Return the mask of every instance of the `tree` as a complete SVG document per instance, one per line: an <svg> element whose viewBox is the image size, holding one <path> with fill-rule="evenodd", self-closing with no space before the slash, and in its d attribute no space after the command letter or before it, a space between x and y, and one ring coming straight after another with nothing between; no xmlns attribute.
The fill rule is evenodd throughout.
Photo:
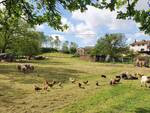
<svg viewBox="0 0 150 113"><path fill-rule="evenodd" d="M69 53L69 43L70 42L66 41L62 44L62 52L67 53Z"/></svg>
<svg viewBox="0 0 150 113"><path fill-rule="evenodd" d="M70 45L70 52L71 54L75 54L78 46L75 42L71 42Z"/></svg>
<svg viewBox="0 0 150 113"><path fill-rule="evenodd" d="M52 36L51 35L48 39L49 43L50 43L50 47L53 48L54 48L54 40Z"/></svg>
<svg viewBox="0 0 150 113"><path fill-rule="evenodd" d="M122 50L126 50L123 48L126 48L125 38L123 34L106 34L105 36L99 39L98 40L93 51L92 52L93 55L104 55L108 57L109 56L114 59L115 58L116 58L121 55L124 51Z"/></svg>
<svg viewBox="0 0 150 113"><path fill-rule="evenodd" d="M32 31L29 33L27 33L29 34L23 37L17 37L17 38L12 44L12 46L10 50L13 51L11 52L17 55L25 56L29 56L28 57L30 61L30 58L34 55L36 55L40 53L41 46L42 44L42 40L43 38L40 32L36 32Z"/></svg>
<svg viewBox="0 0 150 113"><path fill-rule="evenodd" d="M150 15L149 17L150 10L137 10L135 7L137 3L139 0L94 0L31 0L33 1L25 0L1 0L0 4L3 4L4 7L7 11L10 19L11 18L22 18L32 25L41 24L47 22L48 22L49 26L50 26L57 30L63 30L67 28L67 26L66 25L62 25L61 18L61 14L58 7L56 6L59 6L67 10L72 11L79 9L83 12L83 11L87 9L86 5L90 5L101 9L106 8L111 10L112 11L117 9L117 10L125 5L127 5L126 10L122 11L118 11L118 15L117 18L120 19L132 19L141 24L140 29L144 31L146 32L144 33L150 34L150 24L149 26L150 20ZM0 12L3 10L4 9L0 9ZM1 14L0 14L0 18L1 18Z"/></svg>
<svg viewBox="0 0 150 113"><path fill-rule="evenodd" d="M54 45L55 43L55 47L58 51L60 48L60 46L61 42L59 38L59 36L55 36Z"/></svg>

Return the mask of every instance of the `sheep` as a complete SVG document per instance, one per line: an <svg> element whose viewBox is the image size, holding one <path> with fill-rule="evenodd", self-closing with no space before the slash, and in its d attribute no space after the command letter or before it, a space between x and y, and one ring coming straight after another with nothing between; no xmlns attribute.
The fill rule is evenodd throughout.
<svg viewBox="0 0 150 113"><path fill-rule="evenodd" d="M87 81L83 81L84 84L88 84L88 79Z"/></svg>
<svg viewBox="0 0 150 113"><path fill-rule="evenodd" d="M24 73L29 72L34 70L34 66L33 66L30 64L20 64L17 66L18 70L19 71L20 71Z"/></svg>
<svg viewBox="0 0 150 113"><path fill-rule="evenodd" d="M102 78L106 78L106 75L101 75Z"/></svg>
<svg viewBox="0 0 150 113"><path fill-rule="evenodd" d="M146 87L148 86L146 85L150 83L150 76L142 76L141 79L141 88L144 84L145 86ZM150 89L150 86L149 87Z"/></svg>
<svg viewBox="0 0 150 113"><path fill-rule="evenodd" d="M34 66L30 64L25 64L26 67L28 72L33 71L34 70Z"/></svg>
<svg viewBox="0 0 150 113"><path fill-rule="evenodd" d="M21 71L25 73L27 70L25 66L21 64L20 63L17 67L19 72L20 71Z"/></svg>
<svg viewBox="0 0 150 113"><path fill-rule="evenodd" d="M25 74L27 72L27 68L23 65L18 65L18 70L24 73Z"/></svg>

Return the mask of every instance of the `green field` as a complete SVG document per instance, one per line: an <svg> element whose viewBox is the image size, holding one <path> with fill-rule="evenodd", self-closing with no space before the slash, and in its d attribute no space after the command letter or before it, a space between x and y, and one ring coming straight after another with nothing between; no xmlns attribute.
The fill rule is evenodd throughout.
<svg viewBox="0 0 150 113"><path fill-rule="evenodd" d="M130 64L122 64L100 63L96 63L92 62L82 61L69 55L68 55L58 53L46 54L44 55L49 57L49 59L41 61L30 61L35 66L35 70L33 73L25 74L17 71L16 67L17 63L0 63L0 113L150 113L150 88L140 87L140 80L122 80L120 84L113 86L109 86L109 80L119 73L127 71L131 73L139 72L149 76L150 72L150 69L146 68L137 68ZM35 83L42 87L44 79L51 80L58 80L63 82L63 88L59 88L57 85L53 88L48 91L43 91L35 92L33 86ZM85 89L79 88L77 84L73 84L68 81L69 76L75 78L80 82L85 80L89 80L89 85L84 85ZM100 75L103 74L107 74L107 79L101 78ZM97 87L94 83L99 80L101 86Z"/></svg>

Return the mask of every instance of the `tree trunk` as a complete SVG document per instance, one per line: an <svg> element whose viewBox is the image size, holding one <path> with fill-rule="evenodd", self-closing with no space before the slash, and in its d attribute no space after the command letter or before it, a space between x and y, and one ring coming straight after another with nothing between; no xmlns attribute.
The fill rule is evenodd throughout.
<svg viewBox="0 0 150 113"><path fill-rule="evenodd" d="M6 43L5 43L2 49L2 53L5 53L7 45Z"/></svg>

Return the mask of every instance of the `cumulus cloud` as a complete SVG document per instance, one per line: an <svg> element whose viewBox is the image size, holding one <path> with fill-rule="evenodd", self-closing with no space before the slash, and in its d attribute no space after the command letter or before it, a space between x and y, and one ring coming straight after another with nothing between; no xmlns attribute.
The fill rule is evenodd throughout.
<svg viewBox="0 0 150 113"><path fill-rule="evenodd" d="M91 6L87 6L88 10L83 13L82 13L78 10L74 12L73 11L72 18L74 19L82 22L85 23L86 28L88 28L94 31L97 28L107 27L109 31L110 30L114 30L112 31L116 30L114 31L121 30L123 33L123 31L128 32L129 32L136 27L136 25L134 21L130 20L120 20L116 19L117 13L116 11L111 12L110 10L106 9L102 9L102 10Z"/></svg>
<svg viewBox="0 0 150 113"><path fill-rule="evenodd" d="M46 24L42 24L40 25L36 25L35 28L37 31L44 31Z"/></svg>

